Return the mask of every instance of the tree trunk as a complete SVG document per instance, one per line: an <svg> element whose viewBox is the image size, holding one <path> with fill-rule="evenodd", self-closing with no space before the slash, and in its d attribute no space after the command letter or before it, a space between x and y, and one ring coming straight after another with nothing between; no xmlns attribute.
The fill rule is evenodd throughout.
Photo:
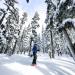
<svg viewBox="0 0 75 75"><path fill-rule="evenodd" d="M12 50L12 54L14 54L17 42L17 38L14 45L14 46Z"/></svg>
<svg viewBox="0 0 75 75"><path fill-rule="evenodd" d="M24 55L25 53L27 51L24 51Z"/></svg>
<svg viewBox="0 0 75 75"><path fill-rule="evenodd" d="M52 30L50 30L51 35L50 33L51 37L51 46L52 54L52 58L54 58L54 52L55 54L53 47L53 41Z"/></svg>
<svg viewBox="0 0 75 75"><path fill-rule="evenodd" d="M3 45L0 51L1 54L3 51Z"/></svg>
<svg viewBox="0 0 75 75"><path fill-rule="evenodd" d="M11 40L10 40L8 41L7 42L7 46L4 52L6 54L9 49L10 45L9 47Z"/></svg>
<svg viewBox="0 0 75 75"><path fill-rule="evenodd" d="M15 51L16 45L18 41L18 39L17 37L14 45L14 46L12 50L12 55ZM19 30L18 35L20 35L20 31ZM19 36L19 38L20 38L20 37Z"/></svg>
<svg viewBox="0 0 75 75"><path fill-rule="evenodd" d="M4 52L5 55L9 49L8 43L7 46Z"/></svg>
<svg viewBox="0 0 75 75"><path fill-rule="evenodd" d="M31 48L32 40L30 38L30 43L29 54L28 54L30 57Z"/></svg>
<svg viewBox="0 0 75 75"><path fill-rule="evenodd" d="M71 40L65 28L64 27L63 31L66 37L69 44L70 49L71 47L70 51L75 62L75 55L74 51L75 51Z"/></svg>
<svg viewBox="0 0 75 75"><path fill-rule="evenodd" d="M2 42L1 44L0 47L1 45L0 52L1 53L3 53L4 44Z"/></svg>
<svg viewBox="0 0 75 75"><path fill-rule="evenodd" d="M5 17L6 13L4 13L4 14L0 21L0 25L1 25Z"/></svg>
<svg viewBox="0 0 75 75"><path fill-rule="evenodd" d="M45 49L43 45L43 53L45 53Z"/></svg>

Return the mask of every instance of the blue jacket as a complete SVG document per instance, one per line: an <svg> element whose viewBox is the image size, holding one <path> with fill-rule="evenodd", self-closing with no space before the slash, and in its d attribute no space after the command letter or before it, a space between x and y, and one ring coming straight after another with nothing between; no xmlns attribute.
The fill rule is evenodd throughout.
<svg viewBox="0 0 75 75"><path fill-rule="evenodd" d="M34 44L32 51L36 53L37 53L37 45Z"/></svg>

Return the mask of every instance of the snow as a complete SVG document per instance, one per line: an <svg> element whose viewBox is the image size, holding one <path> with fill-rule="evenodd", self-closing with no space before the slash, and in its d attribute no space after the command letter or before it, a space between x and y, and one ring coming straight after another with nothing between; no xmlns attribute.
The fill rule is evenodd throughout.
<svg viewBox="0 0 75 75"><path fill-rule="evenodd" d="M29 57L26 53L25 55L21 54L22 55L18 54L15 54L10 57L6 55L2 54L0 54L0 75L75 75L75 69L74 65L75 67L75 63L72 58L73 57L71 57L67 55L59 56L61 57L56 56L55 59L50 59L48 55L49 54L43 53L45 54L41 53L39 54L38 55L37 62L37 66L31 66L32 61L32 57Z"/></svg>
<svg viewBox="0 0 75 75"><path fill-rule="evenodd" d="M67 0L61 0L60 3L63 3Z"/></svg>
<svg viewBox="0 0 75 75"><path fill-rule="evenodd" d="M56 7L57 5L57 0L52 0L53 3Z"/></svg>
<svg viewBox="0 0 75 75"><path fill-rule="evenodd" d="M70 18L63 20L63 21L62 25L64 26L66 22L72 22L75 28L75 18Z"/></svg>

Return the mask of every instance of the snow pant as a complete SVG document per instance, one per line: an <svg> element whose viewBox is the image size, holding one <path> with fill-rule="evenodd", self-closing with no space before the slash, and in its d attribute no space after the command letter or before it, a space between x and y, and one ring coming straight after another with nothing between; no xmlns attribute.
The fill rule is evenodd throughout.
<svg viewBox="0 0 75 75"><path fill-rule="evenodd" d="M35 52L33 52L33 59L32 64L36 64L36 62L37 56Z"/></svg>

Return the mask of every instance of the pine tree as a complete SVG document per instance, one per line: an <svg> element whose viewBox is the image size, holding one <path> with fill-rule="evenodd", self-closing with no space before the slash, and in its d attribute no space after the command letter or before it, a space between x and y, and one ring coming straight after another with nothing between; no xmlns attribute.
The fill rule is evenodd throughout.
<svg viewBox="0 0 75 75"><path fill-rule="evenodd" d="M32 33L34 36L34 42L38 41L36 39L37 35L36 28L37 28L39 27L39 23L38 22L40 18L39 19L39 15L38 12L35 12L34 17L33 16L31 24L32 26Z"/></svg>
<svg viewBox="0 0 75 75"><path fill-rule="evenodd" d="M7 28L7 26L8 25L3 25L3 21L6 19L6 15L7 15L11 13L14 15L14 19L16 19L16 21L17 21L14 10L15 10L14 5L16 2L15 0L14 1L10 0L12 1L8 0L4 0L4 4L6 7L6 9L0 9L1 12L2 10L3 14L3 15L1 19L0 18L0 23L1 27L5 30L2 32L3 39L4 38L2 41L4 41L4 39L7 41L8 39L6 36L7 29L6 31ZM3 46L1 50L3 51L3 47L4 48ZM4 26L4 28L2 27ZM12 9L13 9L13 10L12 11ZM11 28L12 30L12 27Z"/></svg>
<svg viewBox="0 0 75 75"><path fill-rule="evenodd" d="M1 49L0 50L2 54L2 52L7 53L7 51L10 49L7 49L12 47L13 49L11 50L10 51L14 52L14 50L13 50L15 48L15 44L14 44L14 48L12 45L7 45L11 43L12 44L15 43L11 41L14 40L16 40L19 34L20 30L18 29L19 27L18 28L19 22L19 17L18 10L15 6L16 3L19 3L15 0L4 0L4 3L3 3L6 7L6 9L4 9L0 8L0 33L1 37L0 42L1 46L0 44ZM7 20L6 24L2 24L5 23L2 21L4 21ZM26 0L28 4L29 1L30 0ZM26 16L25 13L24 15ZM23 22L23 21L22 20L22 22ZM5 41L6 41L6 42L5 43Z"/></svg>
<svg viewBox="0 0 75 75"><path fill-rule="evenodd" d="M47 3L47 17L46 21L45 21L47 25L46 29L50 31L51 39L51 46L52 54L52 58L54 58L54 51L53 47L54 49L53 44L53 35L54 23L54 13L56 9L56 7L53 3L52 0L48 0L44 1Z"/></svg>
<svg viewBox="0 0 75 75"><path fill-rule="evenodd" d="M32 36L34 37L30 37L30 47L29 54L30 56L31 49L32 41L35 43L37 43L37 34L36 30L39 26L39 23L38 22L40 18L39 19L39 15L38 12L35 12L34 17L33 17L31 22L32 28Z"/></svg>
<svg viewBox="0 0 75 75"><path fill-rule="evenodd" d="M64 31L60 33L62 35L64 34L66 36L67 40L69 42L69 45L71 49L71 54L72 54L73 58L75 57L74 55L75 55L74 53L74 48L71 39L68 34L67 27L69 29L69 28L73 28L74 29L74 27L73 24L71 22L68 22L68 23L64 23L64 26L63 23L65 20L67 20L68 18L70 18L72 19L75 18L75 15L74 12L75 12L75 3L74 3L74 0L65 0L63 1L63 0L56 0L56 5L54 4L54 1L51 0L46 0L46 3L47 3L47 19L46 20L47 27L46 27L48 29L50 28L51 29L51 26L52 28L55 27L56 28L56 30L60 30L58 31L59 34L59 31ZM67 21L66 21L67 22ZM50 30L51 31L51 30ZM75 60L75 59L74 60Z"/></svg>
<svg viewBox="0 0 75 75"><path fill-rule="evenodd" d="M18 29L19 19L19 15L18 10L14 5L15 1L9 1L11 2L6 2L6 6L7 4L9 6L10 4L10 6L9 9L6 9L10 11L9 14L8 18L7 16L6 27L6 35L7 43L7 47L4 53L7 53L7 50L10 55L9 51L10 52L11 52L12 55L13 49L13 45L10 45L13 43L14 45L13 39L14 41L17 37L18 35L18 31L17 27ZM11 7L12 7L12 8L11 9Z"/></svg>
<svg viewBox="0 0 75 75"><path fill-rule="evenodd" d="M75 5L74 0L66 0L66 1L61 4L60 4L59 8L59 12L56 17L56 19L57 19L59 24L57 25L62 27L60 28L59 26L59 30L63 31L63 32L65 35L69 44L70 49L70 53L71 53L75 61L75 51L73 45L73 44L69 35L68 34L67 28L69 31L70 29L68 28L74 28L72 22L67 21L67 23L66 21L63 27L61 26L65 19L66 20L69 18L73 19L74 17L75 19L75 13L74 15L75 11ZM71 33L70 32L70 34L71 34Z"/></svg>
<svg viewBox="0 0 75 75"><path fill-rule="evenodd" d="M23 33L21 33L23 26L24 25L25 25L26 20L27 22L27 14L28 13L24 12L21 19L20 18L21 22L19 25L20 25L20 28L18 32L18 38L17 38L16 39L13 49L12 54L15 52L17 41L18 43L18 39L19 39L20 42L24 41L23 40ZM20 21L19 20L19 22L20 22ZM22 34L22 35L21 36L21 34Z"/></svg>

